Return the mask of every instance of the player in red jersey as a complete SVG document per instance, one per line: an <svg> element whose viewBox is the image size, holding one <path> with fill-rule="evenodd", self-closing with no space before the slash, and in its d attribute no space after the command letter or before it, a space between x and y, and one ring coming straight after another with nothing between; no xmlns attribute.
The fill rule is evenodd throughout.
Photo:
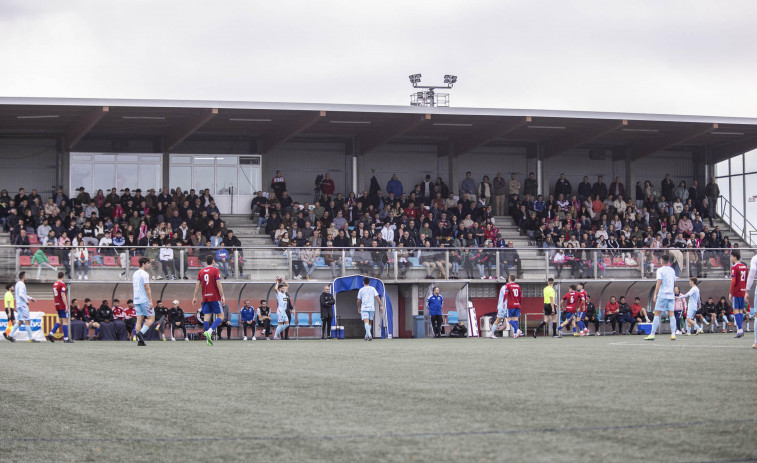
<svg viewBox="0 0 757 463"><path fill-rule="evenodd" d="M732 265L731 274L731 282L729 294L737 327L737 333L735 337L739 338L744 335L743 328L743 322L745 305L745 301L748 297L747 282L749 269L741 260L741 254L739 250L733 250L731 253L731 261Z"/></svg>
<svg viewBox="0 0 757 463"><path fill-rule="evenodd" d="M519 320L521 307L522 293L521 287L515 282L515 275L511 274L508 278L508 282L505 286L505 306L507 310L508 321L513 331L513 337L516 338L522 336L523 334L521 330L519 330Z"/></svg>
<svg viewBox="0 0 757 463"><path fill-rule="evenodd" d="M585 324L584 320L586 316L587 306L587 294L582 283L579 283L576 290L579 300L576 316L576 321L580 335L581 336L585 336L590 332Z"/></svg>
<svg viewBox="0 0 757 463"><path fill-rule="evenodd" d="M579 296L576 290L576 285L570 285L569 290L563 297L561 302L562 306L565 311L565 319L558 328L558 332L560 336L563 328L569 324L571 325L574 335L578 335L576 332L575 315L579 302Z"/></svg>
<svg viewBox="0 0 757 463"><path fill-rule="evenodd" d="M124 317L124 322L126 330L128 335L132 340L136 340L136 337L134 331L136 324L136 319L137 315L135 307L132 298L127 301L127 307L123 309ZM116 300L114 300L114 304L116 304Z"/></svg>
<svg viewBox="0 0 757 463"><path fill-rule="evenodd" d="M222 305L225 301L222 285L220 281L220 273L218 269L213 266L214 260L213 256L208 256L206 260L206 265L203 269L199 271L196 284L192 303L195 305L197 301L198 292L202 290L202 310L204 321L204 335L209 346L213 345L211 337L217 326L221 324L224 320L223 315ZM210 319L214 313L218 315L210 327Z"/></svg>
<svg viewBox="0 0 757 463"><path fill-rule="evenodd" d="M59 272L57 281L53 285L54 305L58 316L58 320L46 337L50 342L54 342L54 333L60 328L62 329L64 337L64 343L74 343L73 339L69 339L69 327L67 323L69 317L68 315L69 307L67 293L67 288L65 282L63 281L65 274L64 272Z"/></svg>

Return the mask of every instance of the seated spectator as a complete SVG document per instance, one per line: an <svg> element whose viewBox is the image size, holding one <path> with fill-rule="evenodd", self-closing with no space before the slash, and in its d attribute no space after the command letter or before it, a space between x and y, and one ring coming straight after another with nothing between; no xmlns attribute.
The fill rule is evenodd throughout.
<svg viewBox="0 0 757 463"><path fill-rule="evenodd" d="M219 247L215 254L215 260L221 273L222 273L224 279L227 279L229 275L229 253L222 241L220 241Z"/></svg>
<svg viewBox="0 0 757 463"><path fill-rule="evenodd" d="M616 326L619 320L619 304L616 300L616 296L612 296L608 302L605 307L605 311L604 315L605 321L611 323L613 331L612 335L618 333Z"/></svg>
<svg viewBox="0 0 757 463"><path fill-rule="evenodd" d="M88 249L83 241L83 236L81 232L79 232L72 242L74 261L74 267L78 274L78 280L88 280L88 272L90 264L90 258Z"/></svg>
<svg viewBox="0 0 757 463"><path fill-rule="evenodd" d="M172 306L168 311L168 322L170 327L170 331L171 341L175 341L174 332L175 328L181 329L184 340L188 341L187 333L186 331L185 316L183 310L179 305L179 300L173 300Z"/></svg>
<svg viewBox="0 0 757 463"><path fill-rule="evenodd" d="M161 340L166 341L165 331L165 327L168 320L168 313L169 309L162 305L162 300L156 300L156 305L154 309L155 321L157 325L155 329L157 330L161 338Z"/></svg>
<svg viewBox="0 0 757 463"><path fill-rule="evenodd" d="M331 274L332 278L340 277L343 276L342 265L342 254L341 250L335 249L333 241L327 241L327 248L323 252L323 256L325 264L331 268Z"/></svg>
<svg viewBox="0 0 757 463"><path fill-rule="evenodd" d="M218 339L221 340L222 338L222 331L225 327L227 331L227 340L230 340L231 328L232 328L230 318L230 309L228 304L223 304L222 308L223 312L223 321L217 326L216 333Z"/></svg>
<svg viewBox="0 0 757 463"><path fill-rule="evenodd" d="M256 327L256 321L257 317L256 310L250 303L250 302L247 298L244 302L244 306L239 310L239 322L242 328L243 332L243 340L248 341L247 332L248 327L251 328L251 335L253 341L257 340L255 335Z"/></svg>
<svg viewBox="0 0 757 463"><path fill-rule="evenodd" d="M635 296L634 303L630 307L630 314L633 319L638 323L650 323L647 312L640 304L640 298Z"/></svg>
<svg viewBox="0 0 757 463"><path fill-rule="evenodd" d="M617 320L618 324L618 333L625 335L630 335L636 323L636 319L631 315L631 308L626 302L625 296L621 296L619 300ZM623 323L630 323L629 331L623 331Z"/></svg>

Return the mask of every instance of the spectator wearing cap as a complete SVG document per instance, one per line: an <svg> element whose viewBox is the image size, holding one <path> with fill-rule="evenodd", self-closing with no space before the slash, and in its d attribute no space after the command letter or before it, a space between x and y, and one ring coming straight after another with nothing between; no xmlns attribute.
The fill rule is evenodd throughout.
<svg viewBox="0 0 757 463"><path fill-rule="evenodd" d="M168 321L170 325L171 330L170 332L172 341L175 341L174 334L174 329L177 328L181 329L184 337L185 341L188 341L186 330L185 319L184 312L179 305L179 301L175 299L172 302L172 307L168 311Z"/></svg>

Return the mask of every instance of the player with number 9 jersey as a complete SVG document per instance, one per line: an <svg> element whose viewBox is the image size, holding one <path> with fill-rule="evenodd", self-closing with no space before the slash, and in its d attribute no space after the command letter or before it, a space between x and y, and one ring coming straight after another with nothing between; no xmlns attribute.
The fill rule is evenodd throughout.
<svg viewBox="0 0 757 463"><path fill-rule="evenodd" d="M199 271L197 279L200 283L202 296L202 306L204 314L211 313L221 313L221 298L217 283L220 279L220 272L215 266L207 266Z"/></svg>

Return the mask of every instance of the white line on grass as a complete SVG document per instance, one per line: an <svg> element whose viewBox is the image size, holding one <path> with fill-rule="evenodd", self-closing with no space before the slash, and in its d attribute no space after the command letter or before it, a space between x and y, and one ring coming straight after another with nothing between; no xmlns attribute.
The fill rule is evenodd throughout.
<svg viewBox="0 0 757 463"><path fill-rule="evenodd" d="M620 346L655 346L659 347L688 348L721 348L744 349L750 346L730 345L720 345L698 344L679 344L681 343L674 344L663 341L658 343L650 342L641 343L625 342L621 342L609 343L609 345Z"/></svg>

